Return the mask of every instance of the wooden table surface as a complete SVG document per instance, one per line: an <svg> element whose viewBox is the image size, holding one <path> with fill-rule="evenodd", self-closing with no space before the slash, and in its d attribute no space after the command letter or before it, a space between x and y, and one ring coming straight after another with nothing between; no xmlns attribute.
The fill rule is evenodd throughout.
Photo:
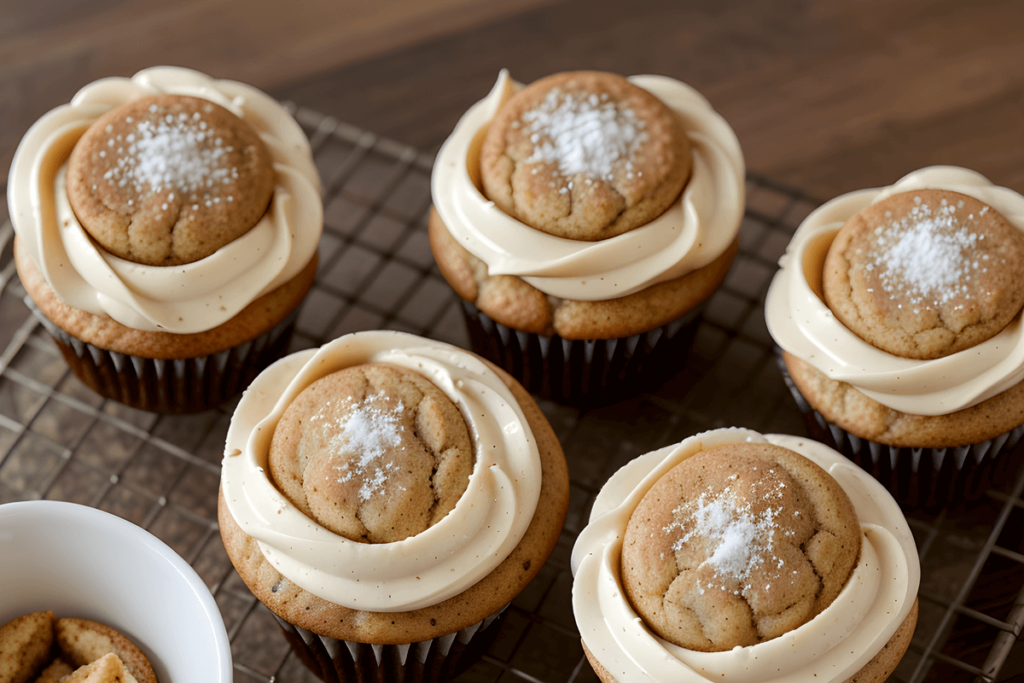
<svg viewBox="0 0 1024 683"><path fill-rule="evenodd" d="M992 0L969 3L951 0L732 0L653 0L630 3L601 0L377 0L305 0L295 3L229 0L134 1L0 0L0 168L7 168L18 141L30 124L48 109L67 101L82 84L107 75L129 75L146 66L165 63L193 67L216 76L247 81L273 94L425 150L435 150L468 106L487 92L500 67L508 67L517 79L529 81L555 71L580 68L669 74L698 88L730 122L741 140L749 169L802 188L822 200L855 188L887 184L915 168L933 164L958 164L980 171L995 182L1024 192L1024 9L1018 1Z"/></svg>

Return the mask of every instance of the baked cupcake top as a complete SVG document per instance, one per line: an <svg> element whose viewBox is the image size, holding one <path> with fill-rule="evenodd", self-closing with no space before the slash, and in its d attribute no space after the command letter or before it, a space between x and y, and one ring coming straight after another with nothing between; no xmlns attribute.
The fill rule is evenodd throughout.
<svg viewBox="0 0 1024 683"><path fill-rule="evenodd" d="M900 508L879 483L835 451L808 439L720 428L637 458L611 476L595 500L587 527L579 535L572 554L574 613L585 647L619 683L727 681L745 683L816 680L839 683L861 669L883 648L913 609L921 575L915 542ZM770 627L782 633L754 644L717 651L702 651L678 645L645 615L630 594L636 587L635 565L652 570L655 583L674 573L661 613L686 621L685 609L671 615L671 608L687 601L711 620L690 634L707 641L708 623L726 633L738 606L749 603L753 614L780 593L793 600L793 612L814 612L817 599L809 585L815 570L824 570L823 594L842 584L836 596L807 622L787 630L781 624L792 616L785 608ZM851 520L850 504L860 549L851 572L843 568L851 554L846 530ZM701 458L688 474L700 477L700 485L688 481L675 469L692 458ZM743 488L750 497L734 508L728 498ZM816 519L785 523L786 511ZM727 461L737 454L745 464L729 471ZM750 568L745 588L729 572L743 573ZM690 566L703 556L695 570L678 572L679 561ZM808 537L802 554L793 539L801 534ZM769 586L766 574L773 566L781 571ZM838 565L830 570L825 566L834 556ZM667 544L664 561L658 545ZM683 501L676 495L687 488ZM669 489L670 498L659 499Z"/></svg>
<svg viewBox="0 0 1024 683"><path fill-rule="evenodd" d="M634 609L657 634L682 648L718 652L769 640L801 626L832 603L845 585L860 555L860 528L850 500L828 473L793 452L770 444L738 443L709 448L683 461L655 483L631 515L624 536L622 558L622 583Z"/></svg>
<svg viewBox="0 0 1024 683"><path fill-rule="evenodd" d="M324 222L319 179L305 135L290 114L276 101L255 88L233 81L215 80L189 69L155 66L130 78L107 78L85 86L69 103L48 113L33 125L19 145L10 170L8 195L11 218L17 238L50 288L68 305L139 330L189 334L215 328L236 315L251 302L295 277L314 257ZM167 243L168 222L176 216L175 239L195 261L172 266L153 266L124 259L98 242L121 239L100 224L129 210L128 204L157 220L158 240L139 235L138 240L156 249L152 257L158 261ZM112 111L143 99L158 108L172 102L191 102L201 116L194 132L179 117L187 111L166 112L151 130L126 113L123 130L112 120L94 129L75 158L99 158L96 164L79 164L90 173L103 171L72 206L67 185L69 158L92 124ZM223 129L219 146L208 138L200 124L212 125L206 102L218 105L217 122L229 114L244 123L238 129L252 128L269 157L256 165L263 169L252 178L254 186L243 190L237 186L248 173L232 160L232 167L220 166L249 149L227 141ZM180 193L162 184L168 176L190 188L209 170L204 182L218 178L222 188L214 192L215 181L203 192ZM247 216L228 232L244 232L203 258L197 255L230 238L219 223L235 221L233 207L248 205ZM78 210L86 221L98 218L95 238L80 224ZM114 167L105 168L109 160L125 162L113 188ZM186 153L179 143L193 135L197 146ZM135 135L136 152L124 146L129 135ZM269 177L272 188L268 207L265 187ZM70 180L82 191L84 177ZM185 162L172 170L162 162ZM176 129L174 134L161 132L161 125ZM195 160L206 158L213 170ZM139 258L132 246L126 254ZM153 193L154 179L162 189Z"/></svg>
<svg viewBox="0 0 1024 683"><path fill-rule="evenodd" d="M72 207L83 228L110 253L138 264L171 266L198 261L246 233L262 217L271 198L276 180L269 151L250 124L209 100L181 95L156 95L141 98L112 110L94 122L75 146L68 163L67 192Z"/></svg>
<svg viewBox="0 0 1024 683"><path fill-rule="evenodd" d="M523 537L534 516L541 489L541 466L538 445L517 401L498 375L478 358L458 348L400 332L362 332L342 337L322 347L292 354L261 373L244 394L231 420L222 471L222 488L229 513L244 533L255 539L269 564L300 588L335 605L370 612L407 612L437 604L467 590L501 564ZM436 503L428 469L438 462L433 453L444 453L433 481L442 487ZM398 499L397 516L383 509L386 499ZM467 433L472 446L471 468L463 452Z"/></svg>
<svg viewBox="0 0 1024 683"><path fill-rule="evenodd" d="M691 171L690 145L679 118L653 94L614 74L595 72L567 72L540 79L513 96L501 107L488 129L481 152L480 171L485 195L506 213L543 232L570 239L592 241L609 238L648 223L662 213L676 200Z"/></svg>
<svg viewBox="0 0 1024 683"><path fill-rule="evenodd" d="M360 365L323 376L301 392L285 411L275 429L269 453L270 472L275 484L301 512L331 531L355 542L384 543L400 541L432 527L452 510L465 491L473 470L474 454L467 426L457 407L442 391L416 372L383 365Z"/></svg>
<svg viewBox="0 0 1024 683"><path fill-rule="evenodd" d="M994 185L978 173L957 167L932 167L911 173L890 187L857 191L835 198L810 214L796 231L767 294L766 321L772 337L782 348L834 380L844 382L888 408L913 415L944 415L973 406L1010 388L1024 378L1024 331L1019 314L1021 258L1009 256L1020 249L1019 231L1024 230L1024 195ZM849 221L849 235L861 235L867 243L852 250L836 237ZM833 311L824 282L832 277L832 290L849 289L848 303L837 302ZM944 357L921 358L899 355L917 347L931 349ZM835 242L838 266L826 266L826 257ZM985 341L976 340L972 327L987 328ZM884 342L866 338L870 333L885 337L891 349L879 348ZM944 233L937 241L924 241L925 231ZM880 206L865 213L867 220L854 219L862 210ZM960 328L965 321L984 323ZM843 323L842 316L850 318L850 327ZM885 237L872 233L881 227ZM958 349L969 340L974 346ZM929 216L919 207L927 204Z"/></svg>
<svg viewBox="0 0 1024 683"><path fill-rule="evenodd" d="M828 306L843 324L874 346L899 356L920 359L940 358L983 342L1002 330L1024 305L1024 234L989 206L970 196L942 190L924 189L896 194L864 208L848 220L829 249L824 268L823 290Z"/></svg>
<svg viewBox="0 0 1024 683"><path fill-rule="evenodd" d="M452 238L487 265L489 275L516 275L548 296L579 301L601 301L622 297L700 269L722 255L736 238L744 207L744 165L739 145L732 130L699 93L677 80L659 76L632 76L628 83L649 93L671 111L672 118L634 130L633 142L622 145L627 160L608 164L591 160L601 176L608 165L613 181L586 183L587 174L574 170L570 153L565 154L568 172L562 170L559 149L570 150L570 143L555 145L563 120L573 121L574 116L557 115L559 104L546 114L544 99L538 102L527 122L522 119L528 111L506 122L517 140L524 125L541 124L535 142L524 143L524 149L511 152L519 158L529 146L546 160L519 164L509 178L532 187L536 176L549 175L554 188L542 182L539 188L557 207L556 214L572 204L574 195L596 193L615 202L615 173L628 173L629 150L638 138L648 137L636 150L646 149L654 129L668 131L678 122L690 147L689 175L681 194L676 191L667 209L649 221L613 237L591 242L549 234L508 214L484 194L482 151L486 135L499 112L519 88L503 70L492 92L464 115L439 152L432 174L432 195L435 207ZM594 106L588 96L585 107L593 107L590 117L609 116L622 139L628 120L618 108L604 110L599 94ZM635 175L621 189L631 196L640 189L640 177L634 161ZM596 216L608 216L608 207L595 195ZM538 215L548 210L532 198L527 202ZM494 156L510 160L496 164L508 168L511 158L498 150ZM676 178L682 166L674 165L665 177ZM659 153L643 152L646 161L656 160ZM593 223L603 230L604 218ZM494 147L503 144L496 133ZM658 133L658 139L667 140L670 136Z"/></svg>

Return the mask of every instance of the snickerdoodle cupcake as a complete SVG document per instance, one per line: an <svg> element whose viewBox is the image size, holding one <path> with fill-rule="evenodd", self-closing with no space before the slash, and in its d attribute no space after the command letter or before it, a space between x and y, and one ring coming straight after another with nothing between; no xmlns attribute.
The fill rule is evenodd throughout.
<svg viewBox="0 0 1024 683"><path fill-rule="evenodd" d="M549 424L525 390L501 370L458 348L401 333L363 332L284 358L260 375L242 397L233 417L226 445L219 513L222 537L233 564L256 597L275 614L293 648L311 670L326 681L386 680L440 680L451 675L467 650L540 569L558 540L568 503L568 477L564 457Z"/></svg>
<svg viewBox="0 0 1024 683"><path fill-rule="evenodd" d="M674 79L652 76L622 77L607 73L575 72L556 74L522 88L503 72L490 95L467 112L437 156L432 182L431 246L442 273L463 300L474 349L518 377L529 390L560 399L596 399L629 386L651 371L664 375L687 350L702 304L723 280L737 248L736 237L743 210L744 172L742 155L732 130L698 93Z"/></svg>
<svg viewBox="0 0 1024 683"><path fill-rule="evenodd" d="M771 681L775 680L884 681L905 653L916 623L919 568L914 540L896 502L869 476L833 450L806 439L727 429L703 433L635 460L614 475L603 488L573 551L574 609L588 658L603 681Z"/></svg>
<svg viewBox="0 0 1024 683"><path fill-rule="evenodd" d="M259 370L285 351L298 306L313 282L322 218L318 176L304 134L284 108L258 90L233 81L216 81L191 70L163 67L143 71L130 79L108 78L84 87L69 104L50 112L32 127L19 146L10 173L9 192L17 268L33 307L79 377L100 394L149 411L188 412L212 407L240 391Z"/></svg>
<svg viewBox="0 0 1024 683"><path fill-rule="evenodd" d="M766 313L769 329L780 347L787 378L813 435L841 451L880 479L901 502L912 505L934 505L957 499L978 497L1009 464L1009 455L1024 433L1024 365L1020 314L1024 300L1024 197L963 168L935 167L913 173L891 187L851 193L835 199L811 214L798 230L768 294Z"/></svg>

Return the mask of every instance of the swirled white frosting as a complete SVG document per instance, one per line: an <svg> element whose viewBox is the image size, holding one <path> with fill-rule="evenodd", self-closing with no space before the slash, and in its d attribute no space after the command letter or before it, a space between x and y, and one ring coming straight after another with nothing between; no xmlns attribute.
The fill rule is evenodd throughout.
<svg viewBox="0 0 1024 683"><path fill-rule="evenodd" d="M461 593L492 571L518 545L532 518L540 495L541 469L537 445L518 403L499 377L481 359L453 346L398 332L373 331L346 335L320 348L289 355L263 372L245 392L234 413L227 437L221 482L229 512L245 533L255 538L268 562L294 583L327 601L354 609L379 612L409 611L432 605ZM334 534L300 512L268 479L268 455L273 431L286 408L304 388L319 378L343 368L371 362L386 363L414 370L428 378L458 406L469 427L476 460L467 490L448 516L421 533L395 543L363 544Z"/></svg>
<svg viewBox="0 0 1024 683"><path fill-rule="evenodd" d="M892 186L859 191L839 196L810 214L800 226L780 262L781 268L771 284L766 301L766 322L776 344L833 379L848 383L875 401L901 412L920 415L943 415L973 406L1008 389L1024 379L1024 330L1020 313L997 335L974 347L934 360L917 360L900 357L881 350L864 341L836 319L823 300L821 274L829 245L845 222L863 208L896 193L924 189L944 189L972 196L996 209L1013 225L1024 231L1024 196L993 184L978 173L958 167L936 166L910 173Z"/></svg>
<svg viewBox="0 0 1024 683"><path fill-rule="evenodd" d="M324 222L319 179L304 132L282 106L261 91L235 81L217 80L191 70L172 67L156 67L139 72L131 78L106 78L80 89L70 104L53 109L31 127L16 151L9 178L8 201L15 232L48 285L69 305L97 315L106 315L133 329L184 334L210 330L234 316L255 299L281 285L299 273L315 253ZM68 201L64 183L65 164L77 140L93 122L108 111L144 96L174 94L204 98L223 106L252 125L269 150L277 176L273 197L265 216L246 234L205 258L191 264L167 267L141 265L116 257L95 243L80 225Z"/></svg>
<svg viewBox="0 0 1024 683"><path fill-rule="evenodd" d="M778 435L765 436L744 429L720 429L696 435L678 444L642 456L619 470L603 487L594 504L589 523L577 539L572 555L574 612L583 641L598 660L620 683L719 681L725 683L795 683L844 681L874 658L911 611L919 587L920 569L916 546L905 519L897 504L879 483L835 451L809 439ZM805 624L784 635L757 645L710 653L684 649L663 640L647 628L625 598L620 576L620 556L623 537L630 515L653 484L678 463L708 447L734 442L769 442L792 450L815 462L833 476L852 500L863 531L861 557L844 589L830 606Z"/></svg>
<svg viewBox="0 0 1024 683"><path fill-rule="evenodd" d="M731 128L694 89L676 80L660 76L632 76L628 80L659 98L681 118L693 149L692 174L681 196L669 210L647 225L606 240L587 242L557 237L532 228L504 213L479 190L479 154L489 123L512 90L507 73L503 70L493 91L464 115L437 155L432 178L433 203L452 236L470 252L487 264L489 275L517 275L547 295L582 301L606 300L628 295L657 283L679 277L705 266L724 252L736 237L743 214L745 191L744 163L739 144Z"/></svg>

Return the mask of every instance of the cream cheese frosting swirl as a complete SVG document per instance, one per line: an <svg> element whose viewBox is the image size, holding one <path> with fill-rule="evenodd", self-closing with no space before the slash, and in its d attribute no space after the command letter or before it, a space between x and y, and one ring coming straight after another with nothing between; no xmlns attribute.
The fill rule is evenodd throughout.
<svg viewBox="0 0 1024 683"><path fill-rule="evenodd" d="M573 607L584 644L620 683L721 681L727 683L804 683L812 679L823 683L844 681L865 666L889 640L913 608L920 581L920 569L915 542L897 504L878 482L830 448L808 439L778 435L762 435L745 429L719 429L696 435L676 445L646 454L622 468L605 484L594 503L589 524L579 536L572 552ZM853 503L863 531L861 557L845 587L832 604L806 624L772 640L723 652L700 652L681 648L661 639L644 625L624 596L619 570L622 541L630 515L653 484L677 464L706 448L737 442L771 443L795 451L825 469L847 493Z"/></svg>
<svg viewBox="0 0 1024 683"><path fill-rule="evenodd" d="M936 166L913 172L891 186L848 193L830 201L809 215L799 227L780 263L781 268L771 284L766 301L766 320L770 333L780 347L816 368L833 380L846 382L876 402L903 413L932 416L948 414L977 404L1004 391L1024 380L1024 329L1020 313L1000 333L973 347L933 361L903 358L878 349L854 334L834 317L822 298L821 274L827 249L844 223L864 207L897 193L925 189L943 189L969 195L993 207L1018 229L1024 230L1024 196L1009 189L996 186L978 173L958 167Z"/></svg>
<svg viewBox="0 0 1024 683"><path fill-rule="evenodd" d="M693 148L693 172L679 199L664 214L644 226L599 242L586 242L557 237L532 228L504 213L480 192L479 159L481 145L491 119L515 88L504 69L490 94L468 110L438 153L432 177L433 202L446 227L460 244L487 264L489 275L517 275L542 292L555 297L583 301L607 300L632 294L654 284L679 277L707 265L725 251L737 235L744 208L744 161L734 132L698 92L677 80L660 76L633 76L627 80L658 97L681 118Z"/></svg>
<svg viewBox="0 0 1024 683"><path fill-rule="evenodd" d="M195 71L172 67L156 67L139 72L131 78L106 78L80 89L70 104L56 108L33 125L20 144L12 163L7 196L15 231L47 284L69 305L97 315L108 315L121 324L135 329L183 334L207 331L225 322L258 297L280 286L299 273L315 254L323 224L319 179L304 132L282 106L261 91L238 82L213 79ZM204 259L182 266L146 266L118 258L93 241L75 218L65 191L65 164L78 138L97 119L110 110L145 96L161 94L189 95L213 101L250 123L268 148L278 180L266 215L249 232Z"/></svg>
<svg viewBox="0 0 1024 683"><path fill-rule="evenodd" d="M245 392L234 414L228 431L221 483L229 511L244 532L255 539L268 562L298 586L328 601L352 609L379 612L409 611L436 604L468 589L498 566L519 543L532 519L540 494L541 475L540 456L534 436L516 400L500 378L481 359L453 346L398 332L373 331L346 335L320 348L289 355L263 372ZM414 536L395 543L363 544L334 534L300 512L268 479L268 455L274 428L289 404L313 381L337 370L370 362L395 365L419 372L441 389L459 408L468 425L475 452L475 464L467 489L453 510L435 525Z"/></svg>

